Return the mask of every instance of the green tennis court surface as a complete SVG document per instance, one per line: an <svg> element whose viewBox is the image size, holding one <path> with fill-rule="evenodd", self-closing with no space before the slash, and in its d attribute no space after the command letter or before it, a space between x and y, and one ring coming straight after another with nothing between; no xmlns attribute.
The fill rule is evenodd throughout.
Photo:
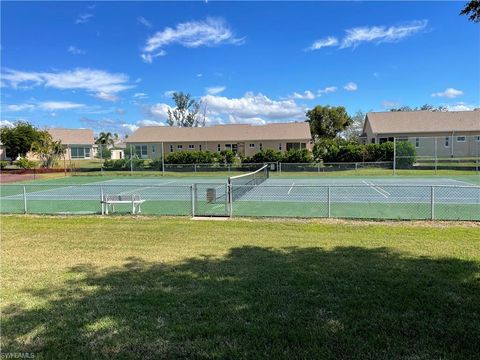
<svg viewBox="0 0 480 360"><path fill-rule="evenodd" d="M101 194L118 195L125 199L137 195L145 201L141 207L142 214L150 215L215 216L244 216L300 217L333 217L387 219L443 219L480 220L480 187L475 176L460 178L434 177L377 177L299 178L271 177L258 185L232 185L233 203L229 203L227 186L225 177L154 178L100 177L72 177L1 186L1 213L24 213L26 208L27 213L64 214L101 214ZM117 206L118 213L128 213L131 208L128 204Z"/></svg>

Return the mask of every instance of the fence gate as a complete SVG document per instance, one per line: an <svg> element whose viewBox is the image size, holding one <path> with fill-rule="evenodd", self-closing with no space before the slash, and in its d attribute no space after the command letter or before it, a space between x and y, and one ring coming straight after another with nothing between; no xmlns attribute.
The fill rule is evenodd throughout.
<svg viewBox="0 0 480 360"><path fill-rule="evenodd" d="M197 183L192 185L192 214L195 216L220 216L218 217L228 216L228 200L227 183Z"/></svg>

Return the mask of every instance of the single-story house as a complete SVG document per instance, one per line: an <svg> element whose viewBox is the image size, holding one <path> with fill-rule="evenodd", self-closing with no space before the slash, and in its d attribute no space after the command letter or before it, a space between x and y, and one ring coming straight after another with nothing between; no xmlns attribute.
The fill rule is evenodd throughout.
<svg viewBox="0 0 480 360"><path fill-rule="evenodd" d="M464 156L478 156L480 151L480 108L472 111L461 111L437 112L425 111L383 112L369 112L366 116L361 139L366 143L381 143L389 141L411 141L415 146L417 156L434 156L435 154L439 157Z"/></svg>
<svg viewBox="0 0 480 360"><path fill-rule="evenodd" d="M93 130L89 129L74 129L52 128L47 130L55 141L61 140L62 145L66 146L65 160L75 160L94 159L97 153L98 147L95 143Z"/></svg>
<svg viewBox="0 0 480 360"><path fill-rule="evenodd" d="M148 126L139 128L126 139L127 146L135 147L135 152L142 158L156 158L161 156L163 150L165 154L181 151L202 151L219 152L227 149L246 156L251 156L262 150L271 149L284 152L293 149L311 149L311 136L309 124L305 122L291 122L287 123L272 123L264 125L232 124L190 128L159 126Z"/></svg>

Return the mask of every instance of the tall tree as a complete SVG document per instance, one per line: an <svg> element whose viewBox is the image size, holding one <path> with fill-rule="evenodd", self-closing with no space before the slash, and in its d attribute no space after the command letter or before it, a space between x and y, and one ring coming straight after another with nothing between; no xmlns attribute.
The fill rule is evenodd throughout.
<svg viewBox="0 0 480 360"><path fill-rule="evenodd" d="M406 106L401 107L397 108L393 108L389 110L393 112L408 111L419 111L419 110L435 112L440 111L448 111L447 107L442 106L438 106L436 107L432 105L428 104L425 104L420 107L410 108L412 107Z"/></svg>
<svg viewBox="0 0 480 360"><path fill-rule="evenodd" d="M343 106L338 107L322 106L319 105L314 108L306 112L307 120L310 124L311 132L314 138L335 138L339 132L344 131L346 127L350 125L352 120Z"/></svg>
<svg viewBox="0 0 480 360"><path fill-rule="evenodd" d="M480 22L480 0L471 0L466 4L464 8L460 13L460 15L464 15L469 16L469 20L475 22Z"/></svg>
<svg viewBox="0 0 480 360"><path fill-rule="evenodd" d="M200 121L200 114L199 114L201 105L198 101L193 98L190 94L181 92L174 92L172 95L172 99L174 100L176 107L172 110L168 109L168 118L167 122L169 126L186 127L193 127L204 126L206 123Z"/></svg>
<svg viewBox="0 0 480 360"><path fill-rule="evenodd" d="M46 131L41 131L37 140L33 142L31 149L39 158L43 168L50 168L54 166L60 158L65 152L65 147L61 143L61 141L57 141L53 140L50 134Z"/></svg>
<svg viewBox="0 0 480 360"><path fill-rule="evenodd" d="M97 144L105 145L110 146L114 144L114 140L111 133L109 132L100 132L98 137L95 142Z"/></svg>
<svg viewBox="0 0 480 360"><path fill-rule="evenodd" d="M25 156L31 150L32 144L40 139L40 132L34 126L27 122L20 121L15 123L13 127L4 127L0 128L0 141L6 148L6 155L10 158L14 160L19 156Z"/></svg>
<svg viewBox="0 0 480 360"><path fill-rule="evenodd" d="M346 127L344 131L342 132L342 136L348 140L354 141L358 141L362 133L365 120L365 114L362 110L358 110L352 118L350 125Z"/></svg>

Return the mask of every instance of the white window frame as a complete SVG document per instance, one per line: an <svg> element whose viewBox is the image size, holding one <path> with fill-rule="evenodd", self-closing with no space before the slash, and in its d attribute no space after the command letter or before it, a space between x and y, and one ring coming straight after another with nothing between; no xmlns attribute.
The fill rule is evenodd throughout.
<svg viewBox="0 0 480 360"><path fill-rule="evenodd" d="M174 152L174 145L172 144L170 144L170 151L171 153Z"/></svg>
<svg viewBox="0 0 480 360"><path fill-rule="evenodd" d="M154 145L152 145L151 150L152 153L155 153L156 151L156 146Z"/></svg>
<svg viewBox="0 0 480 360"><path fill-rule="evenodd" d="M466 141L466 136L457 136L456 139L457 143L465 143ZM462 138L463 138L463 140L459 140Z"/></svg>
<svg viewBox="0 0 480 360"><path fill-rule="evenodd" d="M189 144L188 147L189 150L194 150L195 149L195 145L193 144Z"/></svg>
<svg viewBox="0 0 480 360"><path fill-rule="evenodd" d="M221 144L217 144L217 151L220 152L221 150Z"/></svg>
<svg viewBox="0 0 480 360"><path fill-rule="evenodd" d="M421 138L417 137L415 139L415 148L419 148L420 146L420 139Z"/></svg>
<svg viewBox="0 0 480 360"><path fill-rule="evenodd" d="M263 143L259 143L259 150L262 151L263 149Z"/></svg>
<svg viewBox="0 0 480 360"><path fill-rule="evenodd" d="M202 151L202 144L199 144L199 151Z"/></svg>
<svg viewBox="0 0 480 360"><path fill-rule="evenodd" d="M177 144L177 150L183 150L183 145L181 144Z"/></svg>
<svg viewBox="0 0 480 360"><path fill-rule="evenodd" d="M282 151L282 143L279 143L278 146L278 150L281 151Z"/></svg>
<svg viewBox="0 0 480 360"><path fill-rule="evenodd" d="M255 148L256 144L255 146L255 143L250 143L249 146L249 148Z"/></svg>
<svg viewBox="0 0 480 360"><path fill-rule="evenodd" d="M140 158L147 158L148 156L148 149L147 145L143 145L139 144L138 145L134 145L135 154Z"/></svg>
<svg viewBox="0 0 480 360"><path fill-rule="evenodd" d="M480 135L477 135L475 141L478 143L480 143Z"/></svg>
<svg viewBox="0 0 480 360"><path fill-rule="evenodd" d="M449 148L450 146L450 136L446 136L444 139L444 147Z"/></svg>

